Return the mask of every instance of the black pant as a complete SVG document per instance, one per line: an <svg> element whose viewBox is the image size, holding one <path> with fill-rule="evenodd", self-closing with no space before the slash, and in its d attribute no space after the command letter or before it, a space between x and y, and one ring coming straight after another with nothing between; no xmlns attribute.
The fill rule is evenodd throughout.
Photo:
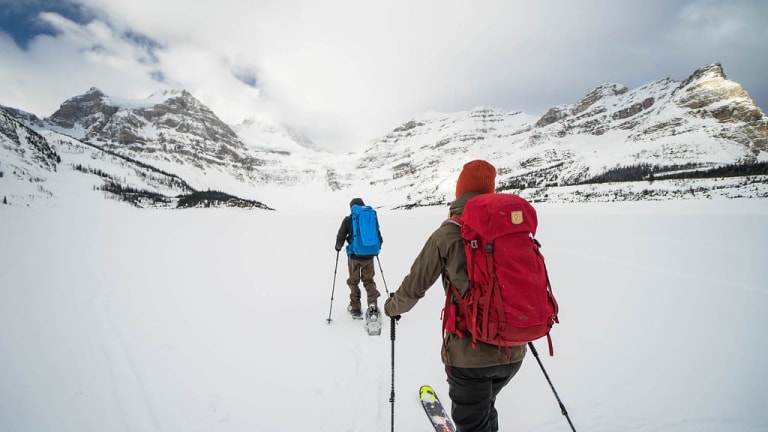
<svg viewBox="0 0 768 432"><path fill-rule="evenodd" d="M497 412L494 405L496 397L503 387L508 383L521 367L522 361L516 363L480 368L461 368L452 366L446 369L449 388L449 396L452 402L452 417L457 427L457 432L495 432L499 430Z"/></svg>

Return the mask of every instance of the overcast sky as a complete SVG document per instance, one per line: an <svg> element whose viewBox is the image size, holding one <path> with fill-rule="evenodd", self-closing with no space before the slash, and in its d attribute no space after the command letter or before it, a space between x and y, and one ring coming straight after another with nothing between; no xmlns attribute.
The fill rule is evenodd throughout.
<svg viewBox="0 0 768 432"><path fill-rule="evenodd" d="M768 111L768 0L271 0L0 0L0 104L26 110L43 117L52 114L63 101L96 86L112 97L143 98L165 88L185 88L232 125L250 117L273 120L293 127L324 148L340 151L360 151L372 140L425 111L454 112L485 105L539 115L554 106L574 103L601 83L618 83L633 88L667 77L681 81L701 66L720 61L728 78L739 82L764 111Z"/></svg>

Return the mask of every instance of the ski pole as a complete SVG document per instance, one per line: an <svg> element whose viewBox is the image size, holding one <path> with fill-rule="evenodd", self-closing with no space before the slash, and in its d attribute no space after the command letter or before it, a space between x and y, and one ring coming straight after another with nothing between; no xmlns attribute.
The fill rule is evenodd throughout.
<svg viewBox="0 0 768 432"><path fill-rule="evenodd" d="M379 258L377 254L376 258L379 265L380 271L381 276L384 283L385 289L386 294L389 296L390 294L387 287L386 281L384 277L384 273L382 268L381 265Z"/></svg>
<svg viewBox="0 0 768 432"><path fill-rule="evenodd" d="M338 265L338 263L340 251L337 251L335 268L334 269L334 273L332 289L329 311L329 315L327 319L327 323L330 324L332 320L331 317L332 308L334 297L335 287L335 283Z"/></svg>
<svg viewBox="0 0 768 432"><path fill-rule="evenodd" d="M390 397L391 407L391 432L394 432L394 421L395 399L395 333L396 319L394 316L389 318L391 323L390 328L391 350L391 393ZM390 298L395 294L390 294Z"/></svg>
<svg viewBox="0 0 768 432"><path fill-rule="evenodd" d="M538 363L556 398L561 410L561 412L566 418L573 432L576 432L575 428L569 416L565 407L557 393L540 359L537 351L531 341L528 344Z"/></svg>

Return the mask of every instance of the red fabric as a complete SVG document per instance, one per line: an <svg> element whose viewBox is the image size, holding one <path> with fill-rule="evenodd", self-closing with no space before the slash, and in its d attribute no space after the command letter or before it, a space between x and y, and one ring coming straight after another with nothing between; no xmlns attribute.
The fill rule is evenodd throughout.
<svg viewBox="0 0 768 432"><path fill-rule="evenodd" d="M456 316L452 323L445 323L445 330L455 327L455 334L470 333L474 343L478 340L500 346L511 346L522 345L546 335L557 320L558 306L550 288L544 260L533 237L537 228L537 216L533 207L519 196L508 194L485 194L473 198L468 201L460 220L467 258L467 268L470 281L469 291L450 313Z"/></svg>

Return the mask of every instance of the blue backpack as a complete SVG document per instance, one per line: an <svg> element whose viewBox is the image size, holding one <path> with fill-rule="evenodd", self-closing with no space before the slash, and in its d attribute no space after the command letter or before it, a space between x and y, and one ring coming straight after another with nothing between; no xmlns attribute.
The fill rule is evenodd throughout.
<svg viewBox="0 0 768 432"><path fill-rule="evenodd" d="M379 235L379 225L376 212L372 207L368 206L353 205L351 209L351 226L350 239L346 249L347 255L374 256L378 255L381 247L381 241Z"/></svg>

